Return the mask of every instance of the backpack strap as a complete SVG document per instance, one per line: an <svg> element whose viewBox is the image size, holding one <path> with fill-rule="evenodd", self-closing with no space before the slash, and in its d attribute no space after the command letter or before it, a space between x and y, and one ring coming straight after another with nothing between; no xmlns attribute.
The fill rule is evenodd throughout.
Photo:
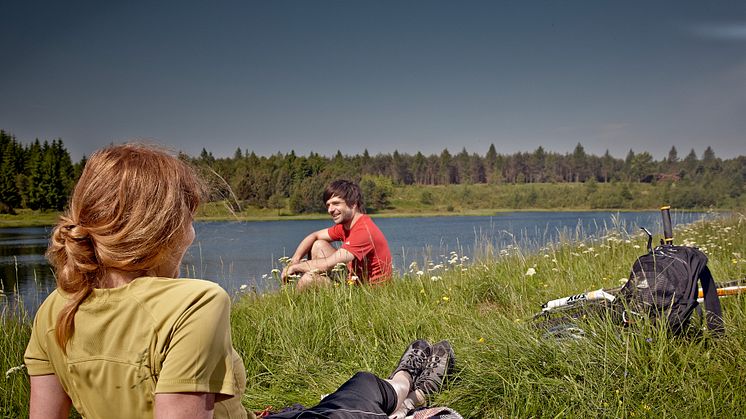
<svg viewBox="0 0 746 419"><path fill-rule="evenodd" d="M717 288L709 268L705 265L701 272L699 277L702 287L704 297L705 305L707 327L710 332L714 334L724 334L724 327L721 307L717 293Z"/></svg>

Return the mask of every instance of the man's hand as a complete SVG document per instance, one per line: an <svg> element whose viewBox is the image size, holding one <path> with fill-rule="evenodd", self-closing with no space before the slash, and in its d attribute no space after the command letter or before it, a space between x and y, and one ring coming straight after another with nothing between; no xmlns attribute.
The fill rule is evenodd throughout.
<svg viewBox="0 0 746 419"><path fill-rule="evenodd" d="M288 277L297 273L303 273L299 269L299 265L300 261L291 259L288 265L284 267L281 274L281 277L283 284L287 284L289 280Z"/></svg>

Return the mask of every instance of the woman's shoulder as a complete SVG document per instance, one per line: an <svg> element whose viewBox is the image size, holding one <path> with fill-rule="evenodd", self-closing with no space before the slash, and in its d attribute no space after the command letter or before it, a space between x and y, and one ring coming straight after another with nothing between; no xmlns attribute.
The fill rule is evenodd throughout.
<svg viewBox="0 0 746 419"><path fill-rule="evenodd" d="M193 300L214 300L230 302L229 294L218 284L211 281L198 279L180 278L175 278L146 277L136 279L135 289L137 293L143 295L156 295L166 299L182 300L186 299Z"/></svg>
<svg viewBox="0 0 746 419"><path fill-rule="evenodd" d="M59 312L67 303L68 299L65 294L56 289L55 288L44 300L35 313L35 318L39 321L47 320L47 323L54 325Z"/></svg>

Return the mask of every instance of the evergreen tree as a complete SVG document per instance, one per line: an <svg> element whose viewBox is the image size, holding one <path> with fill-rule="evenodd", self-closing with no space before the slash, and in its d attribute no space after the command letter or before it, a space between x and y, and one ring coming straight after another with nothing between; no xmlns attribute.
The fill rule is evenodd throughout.
<svg viewBox="0 0 746 419"><path fill-rule="evenodd" d="M575 148L572 155L573 182L583 182L587 177L587 156L585 152L584 147L579 142Z"/></svg>
<svg viewBox="0 0 746 419"><path fill-rule="evenodd" d="M667 160L666 158L667 163L671 165L676 163L679 161L678 156L677 150L675 146L672 146L668 153Z"/></svg>
<svg viewBox="0 0 746 419"><path fill-rule="evenodd" d="M0 204L3 204L10 209L17 208L21 205L21 196L17 183L18 177L22 172L23 154L23 150L13 137L6 135L4 131L0 131Z"/></svg>

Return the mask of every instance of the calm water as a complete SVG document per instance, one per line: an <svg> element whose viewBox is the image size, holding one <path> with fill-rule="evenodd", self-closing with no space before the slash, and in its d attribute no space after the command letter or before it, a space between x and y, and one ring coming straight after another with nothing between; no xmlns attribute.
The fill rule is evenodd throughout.
<svg viewBox="0 0 746 419"><path fill-rule="evenodd" d="M452 251L472 259L510 245L516 245L528 250L539 248L564 236L570 238L602 235L606 228L619 228L634 235L642 225L658 236L662 230L659 211L626 213L598 212L523 212L503 213L493 216L471 217L388 218L375 220L388 239L394 259L395 270L404 272L413 260L421 265L425 259L440 263ZM219 283L230 292L236 291L243 285L256 288L260 292L276 288L277 284L269 272L278 265L277 258L292 255L298 243L307 233L330 226L332 222L323 220L302 221L240 222L208 222L195 224L196 239L183 261L182 276L210 279ZM55 286L52 273L44 258L50 228L0 228L0 276L1 282L0 307L15 303L16 295L20 294L28 311L33 314L40 303ZM702 213L673 213L674 225L691 222L706 216Z"/></svg>

